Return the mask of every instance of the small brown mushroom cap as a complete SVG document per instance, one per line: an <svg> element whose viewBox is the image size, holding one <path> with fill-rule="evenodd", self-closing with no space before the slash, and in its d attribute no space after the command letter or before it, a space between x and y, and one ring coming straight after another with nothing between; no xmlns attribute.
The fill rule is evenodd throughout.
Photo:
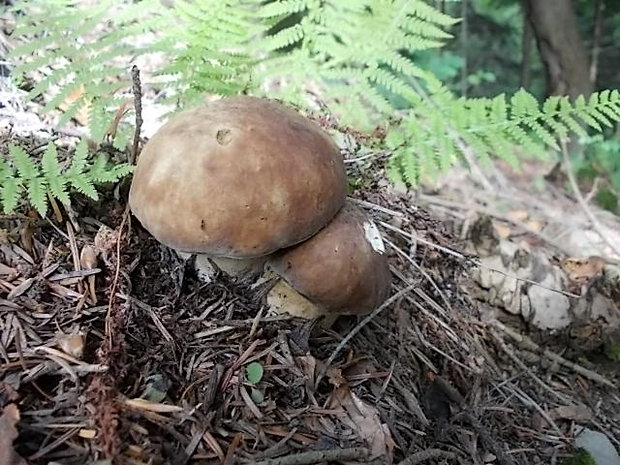
<svg viewBox="0 0 620 465"><path fill-rule="evenodd" d="M317 313L329 315L338 314L365 314L377 307L387 298L390 287L390 274L384 245L376 225L358 208L348 201L331 222L316 235L300 244L275 254L268 260L268 267L301 295L317 306ZM295 307L288 311L286 299L297 302L297 297L287 297L287 286L276 286L270 297L279 309L300 316L317 316L305 305L299 309L297 303L292 303Z"/></svg>
<svg viewBox="0 0 620 465"><path fill-rule="evenodd" d="M320 127L294 110L274 101L252 97L240 96L220 100L179 113L161 127L145 145L134 173L129 199L132 212L152 235L163 244L180 251L232 258L249 258L263 256L302 241L313 235L331 220L344 203L346 194L346 178L342 158L336 145Z"/></svg>

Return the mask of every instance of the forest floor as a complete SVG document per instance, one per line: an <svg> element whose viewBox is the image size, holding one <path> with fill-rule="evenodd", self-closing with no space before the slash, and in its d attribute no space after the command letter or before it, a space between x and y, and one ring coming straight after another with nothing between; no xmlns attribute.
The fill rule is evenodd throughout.
<svg viewBox="0 0 620 465"><path fill-rule="evenodd" d="M454 169L439 185L412 192L390 186L382 167L385 154L360 154L360 141L346 129L338 134L350 177L359 181L352 197L371 215L385 236L392 272L392 298L371 318L342 317L328 330L312 322L269 313L262 296L248 286L222 276L208 285L198 279L192 265L152 238L130 214L126 202L130 179L104 189L97 203L75 194L70 210L59 205L42 219L23 202L16 214L0 216L0 461L1 465L34 464L315 464L561 464L585 443L584 433L602 433L597 442L620 450L620 381L618 335L620 324L619 219L594 207L588 195L580 199L567 194L565 178L542 176L552 171L553 163L526 162L519 174L498 162L490 171ZM68 132L58 133L40 119L39 106L21 103L1 106L0 146L4 156L9 143L16 143L35 155L53 138L65 160L77 138ZM255 361L264 369L261 379L253 382L245 369ZM158 118L146 100L143 115L148 122ZM125 160L128 155L107 148L115 159ZM332 134L340 131L321 119Z"/></svg>
<svg viewBox="0 0 620 465"><path fill-rule="evenodd" d="M267 313L264 300L251 289L222 276L210 285L198 280L190 264L153 239L127 211L128 180L104 190L98 203L75 196L72 212L60 208L43 219L26 210L0 218L0 373L0 404L4 409L0 423L0 456L7 465L23 463L47 464L122 463L302 464L307 463L560 464L575 452L575 437L582 426L604 433L617 448L620 443L619 363L604 356L606 337L618 320L618 288L602 286L615 264L588 260L593 255L614 257L588 225L588 215L561 189L546 181L534 197L529 172L542 173L552 168L533 163L518 175L500 165L482 179L456 169L439 188L415 193L395 189L386 182L379 155L363 166L364 182L353 195L381 227L390 250L394 297L373 319L342 318L329 330L307 321ZM557 296L574 301L608 298L607 317L561 323L510 309L495 282L483 283L482 270L545 283L545 303ZM537 261L537 268L525 275L501 253L507 243L516 243ZM15 142L38 154L45 140L4 131L1 146ZM565 258L584 257L586 281L574 288ZM360 177L354 144L343 148L350 176ZM256 361L265 369L260 383L250 384L244 368ZM610 232L619 231L618 219L592 208ZM85 247L97 252L96 264L80 258ZM590 242L570 239L565 221ZM537 285L524 281L527 287L512 286L521 296ZM8 455L13 436L15 451L29 462ZM542 312L558 311L556 305L536 306ZM550 257L545 268L537 254ZM547 275L562 276L559 282L547 280Z"/></svg>

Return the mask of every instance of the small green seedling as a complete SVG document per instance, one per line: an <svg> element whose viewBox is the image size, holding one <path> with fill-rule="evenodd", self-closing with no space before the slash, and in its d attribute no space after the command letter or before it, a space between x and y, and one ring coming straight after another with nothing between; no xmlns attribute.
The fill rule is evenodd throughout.
<svg viewBox="0 0 620 465"><path fill-rule="evenodd" d="M563 465L596 465L596 462L592 456L585 450L580 448L576 452L573 456L566 459L563 463Z"/></svg>
<svg viewBox="0 0 620 465"><path fill-rule="evenodd" d="M259 404L264 401L264 397L261 391L254 387L262 380L264 372L263 366L257 362L252 362L246 366L246 378L248 382L252 385L251 392L251 397L255 403Z"/></svg>

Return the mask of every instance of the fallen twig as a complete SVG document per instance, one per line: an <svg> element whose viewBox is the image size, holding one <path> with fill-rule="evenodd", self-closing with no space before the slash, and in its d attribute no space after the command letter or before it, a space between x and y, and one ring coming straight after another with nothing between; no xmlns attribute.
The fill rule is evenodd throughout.
<svg viewBox="0 0 620 465"><path fill-rule="evenodd" d="M582 297L576 294L561 290L548 287L535 281L520 277L492 267L487 266L478 260L469 257L463 254L448 248L439 245L402 230L387 223L383 222L379 222L380 225L387 229L400 234L405 237L445 253L449 255L468 262L476 266L484 268L510 278L536 286L546 290L564 295L568 297L577 298Z"/></svg>
<svg viewBox="0 0 620 465"><path fill-rule="evenodd" d="M142 123L143 125L142 110L142 94L139 68L135 65L131 69L132 79L132 89L134 97L135 121L135 128L132 149L128 156L129 163L133 165L137 159L138 149Z"/></svg>
<svg viewBox="0 0 620 465"><path fill-rule="evenodd" d="M496 320L490 322L493 326L502 331L526 349L543 355L548 358L568 368L593 381L615 389L617 386L611 381L599 374L585 368L575 363L565 359L557 354L541 347L528 337L520 334Z"/></svg>
<svg viewBox="0 0 620 465"><path fill-rule="evenodd" d="M258 462L254 462L254 465L309 465L324 462L338 461L360 459L366 458L369 454L367 448L358 447L354 448L337 449L313 451L305 452L284 457L269 459Z"/></svg>
<svg viewBox="0 0 620 465"><path fill-rule="evenodd" d="M595 231L601 238L613 251L616 255L620 256L620 248L613 243L603 231L599 222L584 199L574 176L572 166L566 145L566 141L562 140L561 143L563 159L565 166L565 171L569 180L571 187L578 202L590 220Z"/></svg>
<svg viewBox="0 0 620 465"><path fill-rule="evenodd" d="M342 340L334 350L319 373L317 375L315 383L315 387L317 387L319 383L333 362L340 352L346 345L359 331L382 311L404 295L414 289L419 284L412 284L402 289L389 298L381 305L359 322Z"/></svg>
<svg viewBox="0 0 620 465"><path fill-rule="evenodd" d="M455 453L438 449L428 449L423 451L417 452L411 455L397 465L416 465L429 460L442 458L445 459L454 460L458 457Z"/></svg>

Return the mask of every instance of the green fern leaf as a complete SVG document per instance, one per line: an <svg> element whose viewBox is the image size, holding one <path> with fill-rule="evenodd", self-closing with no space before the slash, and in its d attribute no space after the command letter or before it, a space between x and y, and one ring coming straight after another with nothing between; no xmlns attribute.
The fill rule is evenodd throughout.
<svg viewBox="0 0 620 465"><path fill-rule="evenodd" d="M68 181L74 189L85 195L95 201L99 199L98 193L92 181L86 177L82 176L72 176L68 177Z"/></svg>
<svg viewBox="0 0 620 465"><path fill-rule="evenodd" d="M108 162L108 157L104 154L100 154L95 160L87 173L87 177L97 183L106 183L115 182L124 176L131 172L132 168L129 164L119 164L111 167Z"/></svg>
<svg viewBox="0 0 620 465"><path fill-rule="evenodd" d="M3 180L14 177L14 171L10 164L6 162L3 158L0 158L0 180L4 181Z"/></svg>
<svg viewBox="0 0 620 465"><path fill-rule="evenodd" d="M52 196L56 198L66 205L70 204L69 195L66 188L67 179L62 174L59 162L58 161L58 155L56 146L50 141L42 157L42 168L47 184L47 186Z"/></svg>
<svg viewBox="0 0 620 465"><path fill-rule="evenodd" d="M2 205L3 210L6 215L13 212L17 206L20 196L20 192L18 180L15 178L8 177L2 180L2 184L0 187L0 198Z"/></svg>
<svg viewBox="0 0 620 465"><path fill-rule="evenodd" d="M34 162L23 148L14 144L9 144L9 153L13 160L14 165L20 177L24 182L32 179L36 179L39 175L39 171Z"/></svg>
<svg viewBox="0 0 620 465"><path fill-rule="evenodd" d="M419 159L417 155L413 153L413 151L409 149L403 148L398 151L400 156L401 161L403 170L403 175L404 179L408 184L413 185L418 185L420 182L420 172Z"/></svg>
<svg viewBox="0 0 620 465"><path fill-rule="evenodd" d="M88 160L88 148L86 140L82 139L78 144L73 155L72 162L69 168L65 174L68 177L76 177L82 174L86 167Z"/></svg>
<svg viewBox="0 0 620 465"><path fill-rule="evenodd" d="M37 178L29 179L26 184L28 195L29 200L32 206L34 206L38 213L43 217L46 215L47 209L47 192L46 181L42 176Z"/></svg>

